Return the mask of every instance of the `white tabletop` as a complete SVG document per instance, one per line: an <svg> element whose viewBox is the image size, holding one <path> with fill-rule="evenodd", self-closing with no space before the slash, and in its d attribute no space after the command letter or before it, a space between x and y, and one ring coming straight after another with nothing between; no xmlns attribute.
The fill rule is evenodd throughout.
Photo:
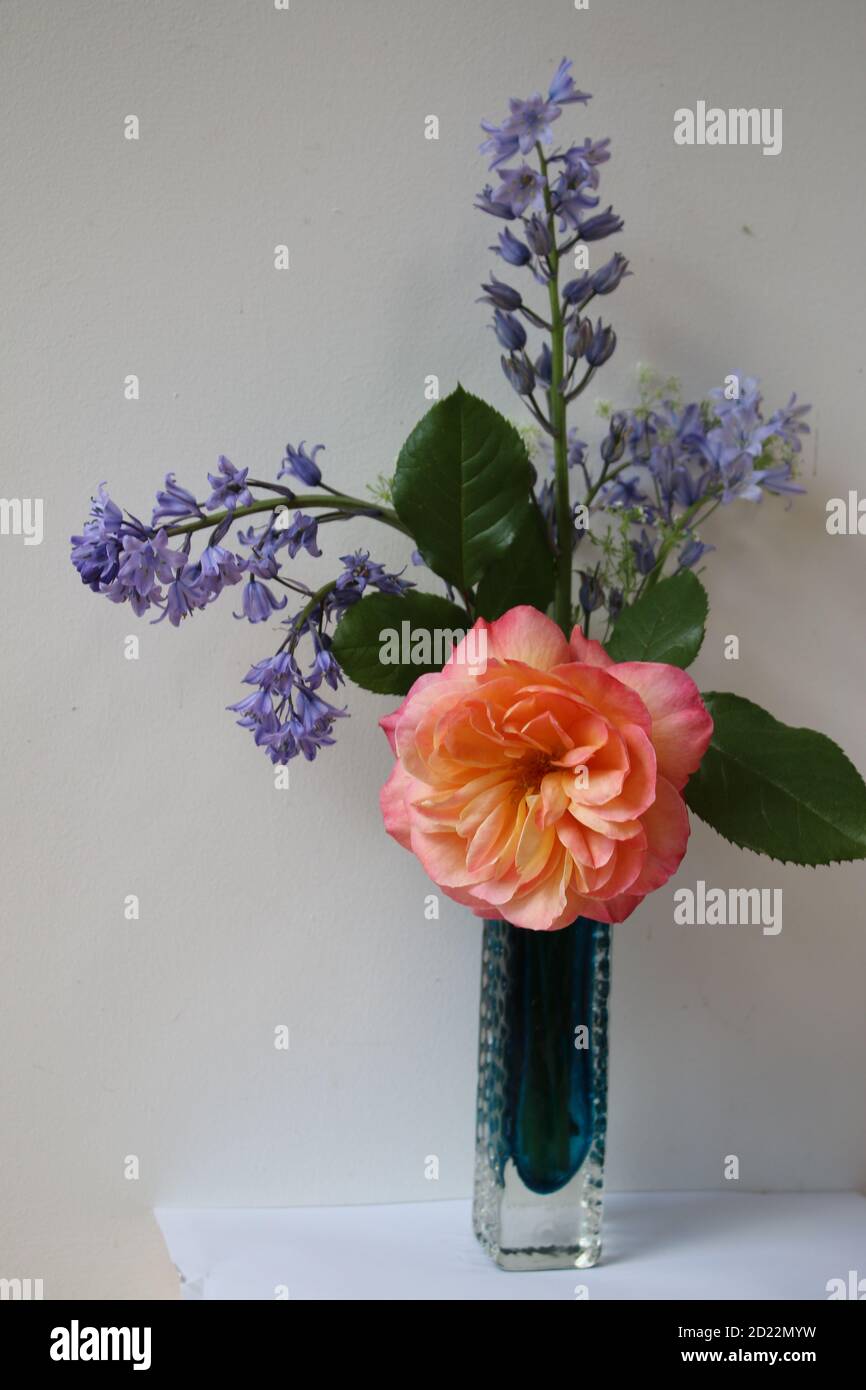
<svg viewBox="0 0 866 1390"><path fill-rule="evenodd" d="M160 1208L155 1214L180 1277L183 1296L190 1299L409 1300L587 1299L827 1299L827 1281L848 1278L851 1270L866 1278L866 1198L853 1193L795 1194L719 1193L612 1194L606 1200L603 1262L589 1271L506 1273L493 1266L471 1236L469 1202L449 1201L354 1207L196 1210Z"/></svg>

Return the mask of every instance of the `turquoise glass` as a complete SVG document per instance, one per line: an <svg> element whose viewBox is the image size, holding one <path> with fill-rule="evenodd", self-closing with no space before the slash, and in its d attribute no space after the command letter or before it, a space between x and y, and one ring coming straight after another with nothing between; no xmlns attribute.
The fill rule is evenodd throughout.
<svg viewBox="0 0 866 1390"><path fill-rule="evenodd" d="M484 923L481 990L475 1188L473 1216L475 1233L488 1254L504 1269L588 1268L600 1257L607 1094L610 928L580 917L570 926L554 933L535 932L492 921Z"/></svg>

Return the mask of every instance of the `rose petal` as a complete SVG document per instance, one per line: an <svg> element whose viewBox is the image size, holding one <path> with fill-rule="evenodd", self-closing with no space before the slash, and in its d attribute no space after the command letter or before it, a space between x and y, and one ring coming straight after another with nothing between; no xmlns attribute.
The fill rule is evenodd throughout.
<svg viewBox="0 0 866 1390"><path fill-rule="evenodd" d="M608 667L614 664L612 660L599 642L585 637L580 626L575 626L572 632L570 642L570 649L574 660L585 664L602 667Z"/></svg>
<svg viewBox="0 0 866 1390"><path fill-rule="evenodd" d="M679 790L698 767L712 735L713 721L691 676L679 668L664 664L632 662L615 664L611 673L639 694L652 719L651 737L656 750L659 773L666 778Z"/></svg>
<svg viewBox="0 0 866 1390"><path fill-rule="evenodd" d="M534 608L525 605L513 608L490 625L487 638L488 656L500 661L520 661L540 671L546 671L561 663L569 661L571 656L568 644L561 630L555 622Z"/></svg>

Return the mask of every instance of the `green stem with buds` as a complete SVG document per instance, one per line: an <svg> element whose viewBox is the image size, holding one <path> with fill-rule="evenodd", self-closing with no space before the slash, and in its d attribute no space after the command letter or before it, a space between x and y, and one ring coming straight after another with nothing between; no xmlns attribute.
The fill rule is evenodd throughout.
<svg viewBox="0 0 866 1390"><path fill-rule="evenodd" d="M548 285L551 327L551 388L548 394L550 423L553 440L555 471L555 506L557 545L556 582L553 617L568 637L572 626L572 517L567 457L566 402L559 389L565 374L564 326L559 293L559 256L556 246L555 220L548 180L548 165L540 143L537 148L542 174L545 180L544 197L551 248L548 258L550 277Z"/></svg>
<svg viewBox="0 0 866 1390"><path fill-rule="evenodd" d="M675 526L660 546L655 565L648 575L642 591L647 592L651 590L662 576L664 566L670 553L679 542L684 532L695 519L699 511L707 505L708 497L702 497L690 507L679 517ZM705 521L722 499L715 497L711 499L712 504L701 519Z"/></svg>
<svg viewBox="0 0 866 1390"><path fill-rule="evenodd" d="M283 496L259 499L248 505L220 511L194 521L167 528L167 534L171 537L188 534L218 525L229 516L236 518L286 507L338 509L348 515L366 515L377 519L411 537L411 533L391 508L346 495L329 491L325 496L319 494L297 495L290 500Z"/></svg>
<svg viewBox="0 0 866 1390"><path fill-rule="evenodd" d="M295 618L294 625L295 634L300 632L304 622L329 593L336 587L338 578L334 578L314 592L307 603Z"/></svg>

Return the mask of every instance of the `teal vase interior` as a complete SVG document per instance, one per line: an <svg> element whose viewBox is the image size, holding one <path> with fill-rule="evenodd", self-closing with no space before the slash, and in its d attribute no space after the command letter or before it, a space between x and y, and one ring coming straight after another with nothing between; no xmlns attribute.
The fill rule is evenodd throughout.
<svg viewBox="0 0 866 1390"><path fill-rule="evenodd" d="M552 933L533 932L490 920L484 927L479 1046L478 1110L474 1218L476 1234L490 1255L505 1268L587 1267L599 1258L607 1099L607 1055L610 928L581 917L568 927Z"/></svg>

